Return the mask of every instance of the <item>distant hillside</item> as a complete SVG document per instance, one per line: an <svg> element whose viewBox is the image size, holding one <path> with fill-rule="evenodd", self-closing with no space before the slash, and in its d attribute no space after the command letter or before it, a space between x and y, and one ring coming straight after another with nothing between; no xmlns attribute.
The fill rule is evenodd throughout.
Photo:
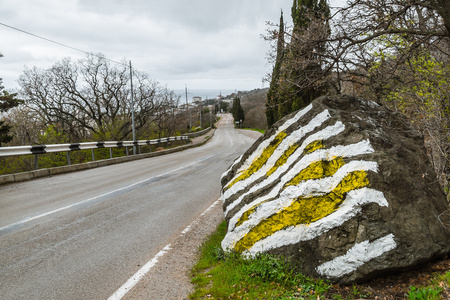
<svg viewBox="0 0 450 300"><path fill-rule="evenodd" d="M265 106L267 98L268 88L262 89L256 89L251 91L245 92L238 92L237 96L241 98L241 104L244 109L245 115L245 119L244 126L246 127L262 129L267 129L267 124L265 112Z"/></svg>

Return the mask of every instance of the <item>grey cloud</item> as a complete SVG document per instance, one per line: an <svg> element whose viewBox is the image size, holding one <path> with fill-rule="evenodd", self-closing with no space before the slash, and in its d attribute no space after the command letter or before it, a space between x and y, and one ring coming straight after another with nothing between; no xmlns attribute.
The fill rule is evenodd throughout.
<svg viewBox="0 0 450 300"><path fill-rule="evenodd" d="M181 88L177 84L190 82L214 84L216 88L225 83L239 89L249 89L253 87L260 87L260 83L268 68L265 58L270 46L259 37L265 31L265 21L278 22L280 7L287 11L292 3L290 0L158 0L69 0L65 1L53 0L22 0L19 10L16 0L3 0L0 14L5 17L3 22L88 52L101 52L108 58L119 61L125 58L133 61L133 65L138 69L146 72L160 82L167 81L172 88ZM49 67L64 57L83 58L83 54L15 32L0 27L0 51L6 56L0 59L0 67L8 70L8 78L0 72L0 77L4 77L5 84L16 79L23 71L23 65ZM238 86L244 82L246 86Z"/></svg>

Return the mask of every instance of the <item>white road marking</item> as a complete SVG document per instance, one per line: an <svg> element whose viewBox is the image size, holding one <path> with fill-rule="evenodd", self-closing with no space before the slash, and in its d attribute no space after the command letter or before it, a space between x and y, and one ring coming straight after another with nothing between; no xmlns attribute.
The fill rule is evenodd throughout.
<svg viewBox="0 0 450 300"><path fill-rule="evenodd" d="M153 268L157 263L159 258L165 254L172 249L170 244L168 244L159 252L137 272L123 285L111 296L107 300L118 300L123 298L127 293L129 291L145 276L145 274L149 272L151 268Z"/></svg>
<svg viewBox="0 0 450 300"><path fill-rule="evenodd" d="M181 232L180 236L182 236L189 232L194 224L197 223L199 218L205 215L211 211L213 207L217 205L220 201L221 203L220 199L218 200L217 200L209 207L195 220Z"/></svg>
<svg viewBox="0 0 450 300"><path fill-rule="evenodd" d="M160 258L171 250L171 244L168 244L159 252L137 272L123 285L111 296L107 300L119 300L123 298L127 294L157 263L159 258ZM193 225L198 222L199 218L211 211L213 207L217 205L221 200L216 200L213 204L208 207L202 214L181 232L180 237L184 236L188 232L189 232Z"/></svg>

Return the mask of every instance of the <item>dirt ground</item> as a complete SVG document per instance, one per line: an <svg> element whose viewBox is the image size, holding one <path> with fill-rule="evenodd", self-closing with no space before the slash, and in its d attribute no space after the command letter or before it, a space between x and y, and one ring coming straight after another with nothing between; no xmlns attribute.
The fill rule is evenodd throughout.
<svg viewBox="0 0 450 300"><path fill-rule="evenodd" d="M365 299L389 300L406 299L411 286L419 287L428 285L430 280L434 274L444 274L450 271L450 257L445 257L429 263L417 269L389 276L382 277L360 285L355 285L355 287L366 295ZM327 293L326 297L320 299L331 299L332 295L337 293L341 295L343 299L352 295L354 289L353 286L335 286ZM450 287L443 281L438 283L439 286L445 290L441 293L442 299L450 299Z"/></svg>

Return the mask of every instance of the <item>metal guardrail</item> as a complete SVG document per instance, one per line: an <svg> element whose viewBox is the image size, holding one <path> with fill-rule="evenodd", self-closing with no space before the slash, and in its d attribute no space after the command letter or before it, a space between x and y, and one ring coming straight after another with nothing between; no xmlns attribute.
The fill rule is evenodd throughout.
<svg viewBox="0 0 450 300"><path fill-rule="evenodd" d="M213 127L209 127L205 129L200 131L194 132L186 133L187 136L191 138L197 137L205 134L209 132L212 128Z"/></svg>
<svg viewBox="0 0 450 300"><path fill-rule="evenodd" d="M140 153L140 146L160 145L164 143L168 144L172 141L182 141L189 142L189 136L178 136L176 137L172 137L150 140L139 140L135 142L131 141L116 141L96 142L92 142L65 144L34 145L30 146L22 146L0 147L0 157L30 155L35 155L35 169L38 170L38 155L42 154L51 153L66 152L68 166L71 164L69 153L75 151L92 149L92 160L95 161L94 149L109 148L110 150L110 158L112 158L112 148L120 148L125 147L127 156L129 155L128 151L128 147L138 147L138 153Z"/></svg>

